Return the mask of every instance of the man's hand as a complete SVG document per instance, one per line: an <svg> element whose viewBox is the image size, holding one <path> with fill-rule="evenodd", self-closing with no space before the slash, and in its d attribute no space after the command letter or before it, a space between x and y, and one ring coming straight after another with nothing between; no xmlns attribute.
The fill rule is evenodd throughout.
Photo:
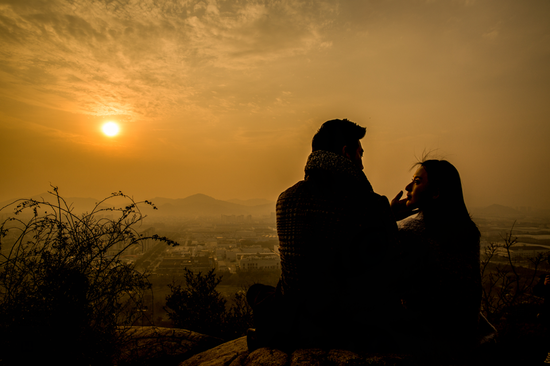
<svg viewBox="0 0 550 366"><path fill-rule="evenodd" d="M402 220L414 214L418 213L419 210L410 208L406 206L407 199L400 199L403 195L403 191L400 191L392 200L390 204L393 215L396 221Z"/></svg>

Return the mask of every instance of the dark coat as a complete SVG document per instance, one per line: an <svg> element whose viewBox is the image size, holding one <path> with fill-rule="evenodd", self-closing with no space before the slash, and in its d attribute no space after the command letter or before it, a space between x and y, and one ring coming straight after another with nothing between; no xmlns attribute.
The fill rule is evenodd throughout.
<svg viewBox="0 0 550 366"><path fill-rule="evenodd" d="M421 213L415 218L404 220L400 228L399 234L401 246L400 251L409 260L409 276L404 277L405 290L401 296L408 315L417 323L413 336L417 340L424 339L427 350L437 349L442 352L454 352L463 351L474 348L478 341L478 330L481 299L480 250L480 237L476 225L470 220L464 220L462 224L452 220L446 227L439 223L433 228L426 224Z"/></svg>
<svg viewBox="0 0 550 366"><path fill-rule="evenodd" d="M387 198L374 193L366 176L345 157L325 151L316 151L309 156L305 171L305 179L292 186L280 195L277 204L277 226L282 273L278 289L285 300L289 316L293 318L292 327L297 330L298 337L296 341L303 346L339 346L347 348L347 344L368 333L378 327L375 323L382 318L380 312L387 310L391 298L388 294L389 285L387 279L389 272L388 265L397 233L397 227L392 215Z"/></svg>

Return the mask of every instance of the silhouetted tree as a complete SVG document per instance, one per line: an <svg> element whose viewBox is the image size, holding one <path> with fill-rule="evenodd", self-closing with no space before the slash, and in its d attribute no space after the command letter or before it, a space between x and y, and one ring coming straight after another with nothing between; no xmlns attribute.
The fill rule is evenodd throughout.
<svg viewBox="0 0 550 366"><path fill-rule="evenodd" d="M228 306L227 302L216 289L217 285L221 282L222 277L215 274L214 269L205 274L199 273L193 273L190 269L185 269L185 286L174 284L169 285L171 292L167 297L165 309L175 326L228 340L242 336L251 323L251 310L246 301L244 292L237 292L234 296L232 305Z"/></svg>
<svg viewBox="0 0 550 366"><path fill-rule="evenodd" d="M509 232L504 235L502 243L490 243L485 249L481 262L482 288L482 311L487 318L499 330L499 351L496 359L511 364L527 364L542 363L549 349L547 331L537 315L541 311L543 299L533 295L533 288L536 284L542 267L544 263L542 254L529 258L524 259L524 268L514 259L512 251L517 243L517 239L513 234L513 225ZM504 254L503 260L496 260L498 251Z"/></svg>
<svg viewBox="0 0 550 366"><path fill-rule="evenodd" d="M512 251L517 242L517 238L513 234L513 227L503 238L503 243L491 243L485 248L485 252L481 262L481 272L483 289L482 296L482 309L487 317L491 322L498 323L512 311L521 308L528 308L540 303L542 300L532 295L532 289L536 283L543 263L544 256L540 254L530 258L525 259L528 268L521 268L513 258ZM505 257L504 255L505 262L501 263L491 261L495 259L499 249L504 249Z"/></svg>
<svg viewBox="0 0 550 366"><path fill-rule="evenodd" d="M143 294L151 287L146 275L134 270L133 266L121 261L121 256L130 248L147 239L159 240L172 245L178 244L168 239L156 236L146 237L140 236L133 227L143 218L138 208L138 204L120 191L97 203L92 212L80 215L73 214L72 209L58 193L57 187L53 187L52 195L56 203L31 199L15 201L15 216L7 218L0 226L0 342L3 350L0 354L0 364L31 364L35 362L78 365L105 365L113 362L121 334L119 327L132 325L142 314L135 310L143 308ZM124 197L128 203L124 208L101 208L112 197ZM108 212L117 218L96 218L98 213ZM30 211L32 215L27 221L19 217ZM7 210L7 205L0 212Z"/></svg>

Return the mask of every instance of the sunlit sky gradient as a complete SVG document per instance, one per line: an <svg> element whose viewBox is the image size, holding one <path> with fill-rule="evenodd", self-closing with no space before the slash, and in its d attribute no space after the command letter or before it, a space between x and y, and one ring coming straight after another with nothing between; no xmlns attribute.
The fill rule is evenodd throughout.
<svg viewBox="0 0 550 366"><path fill-rule="evenodd" d="M61 195L102 198L119 189L140 199L159 196L179 199L199 192L221 199L265 198L275 200L279 193L302 178L311 138L322 122L335 118L347 118L367 127L364 166L376 192L392 197L410 181L412 165L425 149L451 161L460 170L468 206L484 206L494 203L550 208L550 0L456 0L298 1L72 0L0 0L0 199L26 197L46 191L51 183L60 187ZM100 126L107 121L116 121L122 129L116 137L105 137Z"/></svg>

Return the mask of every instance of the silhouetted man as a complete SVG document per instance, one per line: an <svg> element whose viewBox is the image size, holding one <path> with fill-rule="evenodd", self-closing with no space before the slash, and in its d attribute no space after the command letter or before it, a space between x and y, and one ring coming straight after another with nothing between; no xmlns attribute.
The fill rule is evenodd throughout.
<svg viewBox="0 0 550 366"><path fill-rule="evenodd" d="M388 273L394 270L387 267L388 259L397 229L387 198L374 193L371 185L363 172L361 139L365 136L366 128L344 119L325 122L313 137L312 150L305 167L305 178L281 194L277 203L277 229L279 238L282 274L276 290L262 285L252 286L247 296L254 310L258 342L255 346L269 345L289 349L315 347L358 349L379 348L390 336L384 324L395 300L391 292L392 284L387 282Z"/></svg>

